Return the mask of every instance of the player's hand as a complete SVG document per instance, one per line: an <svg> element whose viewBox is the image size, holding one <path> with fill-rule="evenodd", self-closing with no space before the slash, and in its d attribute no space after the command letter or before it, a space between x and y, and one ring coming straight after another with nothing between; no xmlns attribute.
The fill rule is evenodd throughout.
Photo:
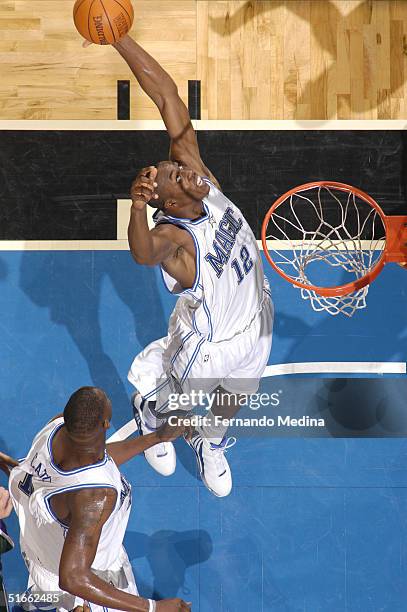
<svg viewBox="0 0 407 612"><path fill-rule="evenodd" d="M82 606L76 606L73 610L72 612L91 612L91 610L90 606L88 602L84 601Z"/></svg>
<svg viewBox="0 0 407 612"><path fill-rule="evenodd" d="M8 477L12 468L18 466L19 464L16 460L5 454L1 452L0 453L0 468Z"/></svg>
<svg viewBox="0 0 407 612"><path fill-rule="evenodd" d="M156 167L150 166L141 170L131 186L131 197L134 209L142 210L147 205L149 201L158 198L158 195L154 192L157 185L155 181L158 172Z"/></svg>
<svg viewBox="0 0 407 612"><path fill-rule="evenodd" d="M92 41L84 40L81 47L86 48L92 45L94 43L90 42Z"/></svg>
<svg viewBox="0 0 407 612"><path fill-rule="evenodd" d="M169 442L173 441L182 435L188 439L191 437L193 428L189 425L184 425L182 416L176 416L177 423L171 425L167 422L159 428L156 432L160 442Z"/></svg>
<svg viewBox="0 0 407 612"><path fill-rule="evenodd" d="M8 517L11 513L13 508L12 502L8 491L3 487L0 487L0 519L4 519Z"/></svg>
<svg viewBox="0 0 407 612"><path fill-rule="evenodd" d="M157 602L156 608L156 612L188 612L192 610L192 606L191 602L186 602L179 598L169 599L162 600Z"/></svg>

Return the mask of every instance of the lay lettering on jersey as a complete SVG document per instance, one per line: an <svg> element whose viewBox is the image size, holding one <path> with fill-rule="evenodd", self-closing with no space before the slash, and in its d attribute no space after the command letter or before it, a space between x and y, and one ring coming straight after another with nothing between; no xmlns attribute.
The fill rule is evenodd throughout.
<svg viewBox="0 0 407 612"><path fill-rule="evenodd" d="M215 233L215 238L213 241L213 249L216 254L209 253L205 256L205 260L208 261L214 270L218 278L222 275L225 265L228 261L238 233L242 227L243 223L241 218L236 218L234 217L232 208L228 207L222 217L219 224L219 228Z"/></svg>
<svg viewBox="0 0 407 612"><path fill-rule="evenodd" d="M31 466L38 477L42 482L52 482L51 476L49 476L46 469L42 464L41 462L36 462L37 456L38 458L38 453L36 453L33 457L30 463Z"/></svg>

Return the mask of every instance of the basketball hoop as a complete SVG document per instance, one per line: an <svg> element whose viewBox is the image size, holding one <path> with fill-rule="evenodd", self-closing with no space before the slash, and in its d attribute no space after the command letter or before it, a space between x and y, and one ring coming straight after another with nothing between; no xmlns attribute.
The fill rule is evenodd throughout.
<svg viewBox="0 0 407 612"><path fill-rule="evenodd" d="M309 300L314 310L336 315L340 313L350 316L366 306L366 298L370 284L382 270L386 263L397 262L405 267L407 263L407 216L386 216L381 208L373 198L361 190L343 183L327 181L318 181L298 186L279 197L266 214L262 227L262 243L266 257L275 271L294 286L300 288L302 297Z"/></svg>

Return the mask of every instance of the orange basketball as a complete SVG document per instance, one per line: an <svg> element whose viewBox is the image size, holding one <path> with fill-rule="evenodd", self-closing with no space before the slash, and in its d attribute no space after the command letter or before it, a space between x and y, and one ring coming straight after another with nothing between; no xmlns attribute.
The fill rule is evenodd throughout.
<svg viewBox="0 0 407 612"><path fill-rule="evenodd" d="M130 30L134 19L134 11L130 0L76 0L73 11L74 22L77 29L82 36L89 41L98 44L105 45L115 43Z"/></svg>

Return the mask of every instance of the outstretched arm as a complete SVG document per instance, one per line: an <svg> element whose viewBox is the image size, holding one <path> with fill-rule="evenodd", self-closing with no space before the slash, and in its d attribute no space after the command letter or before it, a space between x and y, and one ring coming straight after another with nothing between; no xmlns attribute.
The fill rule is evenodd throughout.
<svg viewBox="0 0 407 612"><path fill-rule="evenodd" d="M219 187L218 183L215 178L204 164L200 156L196 135L192 126L188 110L178 93L177 86L171 77L159 64L156 60L152 57L128 35L127 35L113 45L126 61L145 93L151 98L158 108L165 124L171 140L170 155L171 160L180 160L198 172L207 176Z"/></svg>
<svg viewBox="0 0 407 612"><path fill-rule="evenodd" d="M183 426L180 419L178 426L172 426L167 423L163 424L158 430L149 434L117 442L108 443L106 446L107 451L118 466L132 459L133 457L142 453L149 448L159 443L173 441L177 438L185 433L190 437L191 433L187 428Z"/></svg>

